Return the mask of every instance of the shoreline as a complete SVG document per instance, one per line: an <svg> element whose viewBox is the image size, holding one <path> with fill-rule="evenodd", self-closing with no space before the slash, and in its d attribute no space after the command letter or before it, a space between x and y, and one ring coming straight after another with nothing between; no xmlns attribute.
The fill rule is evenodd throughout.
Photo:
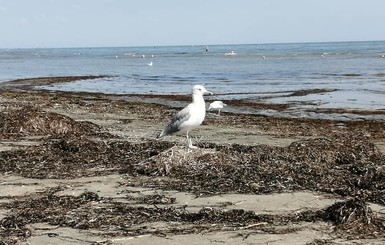
<svg viewBox="0 0 385 245"><path fill-rule="evenodd" d="M220 99L225 103L229 105L221 111L236 114L247 114L288 118L300 118L323 119L340 121L355 120L374 120L385 121L385 109L332 108L326 108L318 107L310 101L297 101L286 103L272 103L265 99L276 98L285 98L319 94L336 91L336 89L303 89L305 90L273 92L270 93L264 92L262 97L258 99ZM141 102L158 104L176 108L182 108L192 100L188 90L185 95L145 94L114 94L94 92L82 92L64 91L41 89L36 87L77 81L112 77L114 76L104 74L102 75L66 76L52 77L43 77L20 79L12 80L0 83L0 89L4 89L47 92L69 94L77 94L83 96L94 96L108 99L125 100L131 102ZM223 94L214 94L214 96L208 96L205 101L215 100L217 96L223 96Z"/></svg>
<svg viewBox="0 0 385 245"><path fill-rule="evenodd" d="M117 96L102 94L45 91L30 89L35 80L17 82L22 88L9 84L0 84L0 244L98 244L179 244L183 243L212 244L270 243L275 244L382 244L385 240L385 201L383 196L385 169L385 122L381 120L336 120L305 118L292 118L221 111L221 116L208 112L202 126L192 132L193 142L200 148L187 154L184 134L178 134L156 141L155 136L190 96L175 96L157 97L150 103L141 96L129 101L131 95ZM69 78L40 78L53 82ZM165 104L155 102L162 99Z"/></svg>

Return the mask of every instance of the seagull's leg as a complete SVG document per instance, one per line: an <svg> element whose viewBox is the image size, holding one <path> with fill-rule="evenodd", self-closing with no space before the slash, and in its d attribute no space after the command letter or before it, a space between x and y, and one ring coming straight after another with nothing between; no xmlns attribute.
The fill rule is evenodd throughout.
<svg viewBox="0 0 385 245"><path fill-rule="evenodd" d="M191 148L190 146L192 145L191 140L189 136L188 132L187 130L186 137L187 141L187 145L188 153Z"/></svg>
<svg viewBox="0 0 385 245"><path fill-rule="evenodd" d="M192 145L192 142L190 137L189 136L188 131L186 135L188 143L188 148L191 149L196 149L197 147Z"/></svg>
<svg viewBox="0 0 385 245"><path fill-rule="evenodd" d="M187 144L187 148L189 148L189 144L190 142L188 132L187 130L186 136Z"/></svg>
<svg viewBox="0 0 385 245"><path fill-rule="evenodd" d="M218 116L220 116L220 110L222 109L219 109L218 112Z"/></svg>

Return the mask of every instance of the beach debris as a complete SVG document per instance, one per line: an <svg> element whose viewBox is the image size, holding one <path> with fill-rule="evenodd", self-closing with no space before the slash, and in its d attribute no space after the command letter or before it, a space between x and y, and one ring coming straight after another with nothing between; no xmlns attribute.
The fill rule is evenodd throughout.
<svg viewBox="0 0 385 245"><path fill-rule="evenodd" d="M76 134L80 132L83 134L94 134L100 133L100 129L97 125L90 122L79 122L74 120L69 117L55 113L42 111L32 106L28 106L18 109L14 109L1 112L0 129L0 134L3 137L11 137L27 135L29 136L48 135L56 135L72 133Z"/></svg>
<svg viewBox="0 0 385 245"><path fill-rule="evenodd" d="M229 193L266 194L301 191L306 191L326 194L346 200L320 209L300 211L287 214L258 214L251 211L232 207L205 207L192 211L188 206L180 206L173 197L160 192L119 201L96 192L85 191L79 195L64 195L59 192L69 187L65 186L44 189L35 193L12 197L2 196L1 209L8 210L0 218L0 244L20 244L33 234L32 225L44 223L57 227L69 227L77 229L88 230L105 237L146 235L163 236L182 234L194 234L217 231L242 231L247 230L251 233L283 234L293 232L292 224L302 225L307 222L328 222L334 229L328 230L331 236L347 239L385 238L385 218L383 212L375 212L370 208L372 204L385 205L383 191L385 187L385 156L373 141L384 138L384 123L380 121L344 121L342 128L339 121L264 117L245 115L208 121L213 125L247 126L275 133L279 137L296 136L296 141L287 146L228 144L204 142L198 143L199 149L188 154L176 143L145 138L138 142L131 142L104 132L102 127L86 121L75 121L69 117L29 106L18 105L17 109L5 109L0 112L0 136L2 140L17 140L37 136L41 137L38 144L0 151L0 174L40 179L69 179L120 174L119 188L129 187L152 188L163 191L183 191L198 197ZM70 101L79 106L85 106L94 112L106 110L99 105L122 110L137 110L137 104L127 104L120 102L111 107L111 102L99 100L92 103L75 100L71 97ZM165 115L158 112L160 107L148 106L143 108L155 123ZM160 227L151 226L157 221L167 225Z"/></svg>
<svg viewBox="0 0 385 245"><path fill-rule="evenodd" d="M335 230L343 236L347 236L351 239L368 238L375 238L379 236L385 232L385 218L383 215L375 214L371 209L367 203L361 198L357 197L352 198L345 201L338 202L324 209L325 220L331 221L335 226Z"/></svg>

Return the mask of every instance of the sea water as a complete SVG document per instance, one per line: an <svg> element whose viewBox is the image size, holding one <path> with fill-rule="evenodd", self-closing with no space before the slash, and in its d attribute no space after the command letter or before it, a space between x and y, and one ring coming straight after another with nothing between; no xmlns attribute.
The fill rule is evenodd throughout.
<svg viewBox="0 0 385 245"><path fill-rule="evenodd" d="M194 84L201 84L216 94L216 99L238 99L261 100L271 103L291 103L328 108L385 109L385 41L374 41L370 42L341 42L317 43L218 45L131 47L83 48L0 49L0 82L14 79L53 76L102 75L111 75L107 78L79 81L42 87L53 90L97 92L116 94L189 94ZM323 93L309 94L301 96L286 96L293 92L314 89L324 90Z"/></svg>

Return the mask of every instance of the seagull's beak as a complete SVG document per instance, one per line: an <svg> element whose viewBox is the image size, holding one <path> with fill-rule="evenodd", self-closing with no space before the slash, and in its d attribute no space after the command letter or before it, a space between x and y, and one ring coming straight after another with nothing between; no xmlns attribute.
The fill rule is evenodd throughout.
<svg viewBox="0 0 385 245"><path fill-rule="evenodd" d="M211 92L206 90L204 93L206 95L213 95L213 93Z"/></svg>

